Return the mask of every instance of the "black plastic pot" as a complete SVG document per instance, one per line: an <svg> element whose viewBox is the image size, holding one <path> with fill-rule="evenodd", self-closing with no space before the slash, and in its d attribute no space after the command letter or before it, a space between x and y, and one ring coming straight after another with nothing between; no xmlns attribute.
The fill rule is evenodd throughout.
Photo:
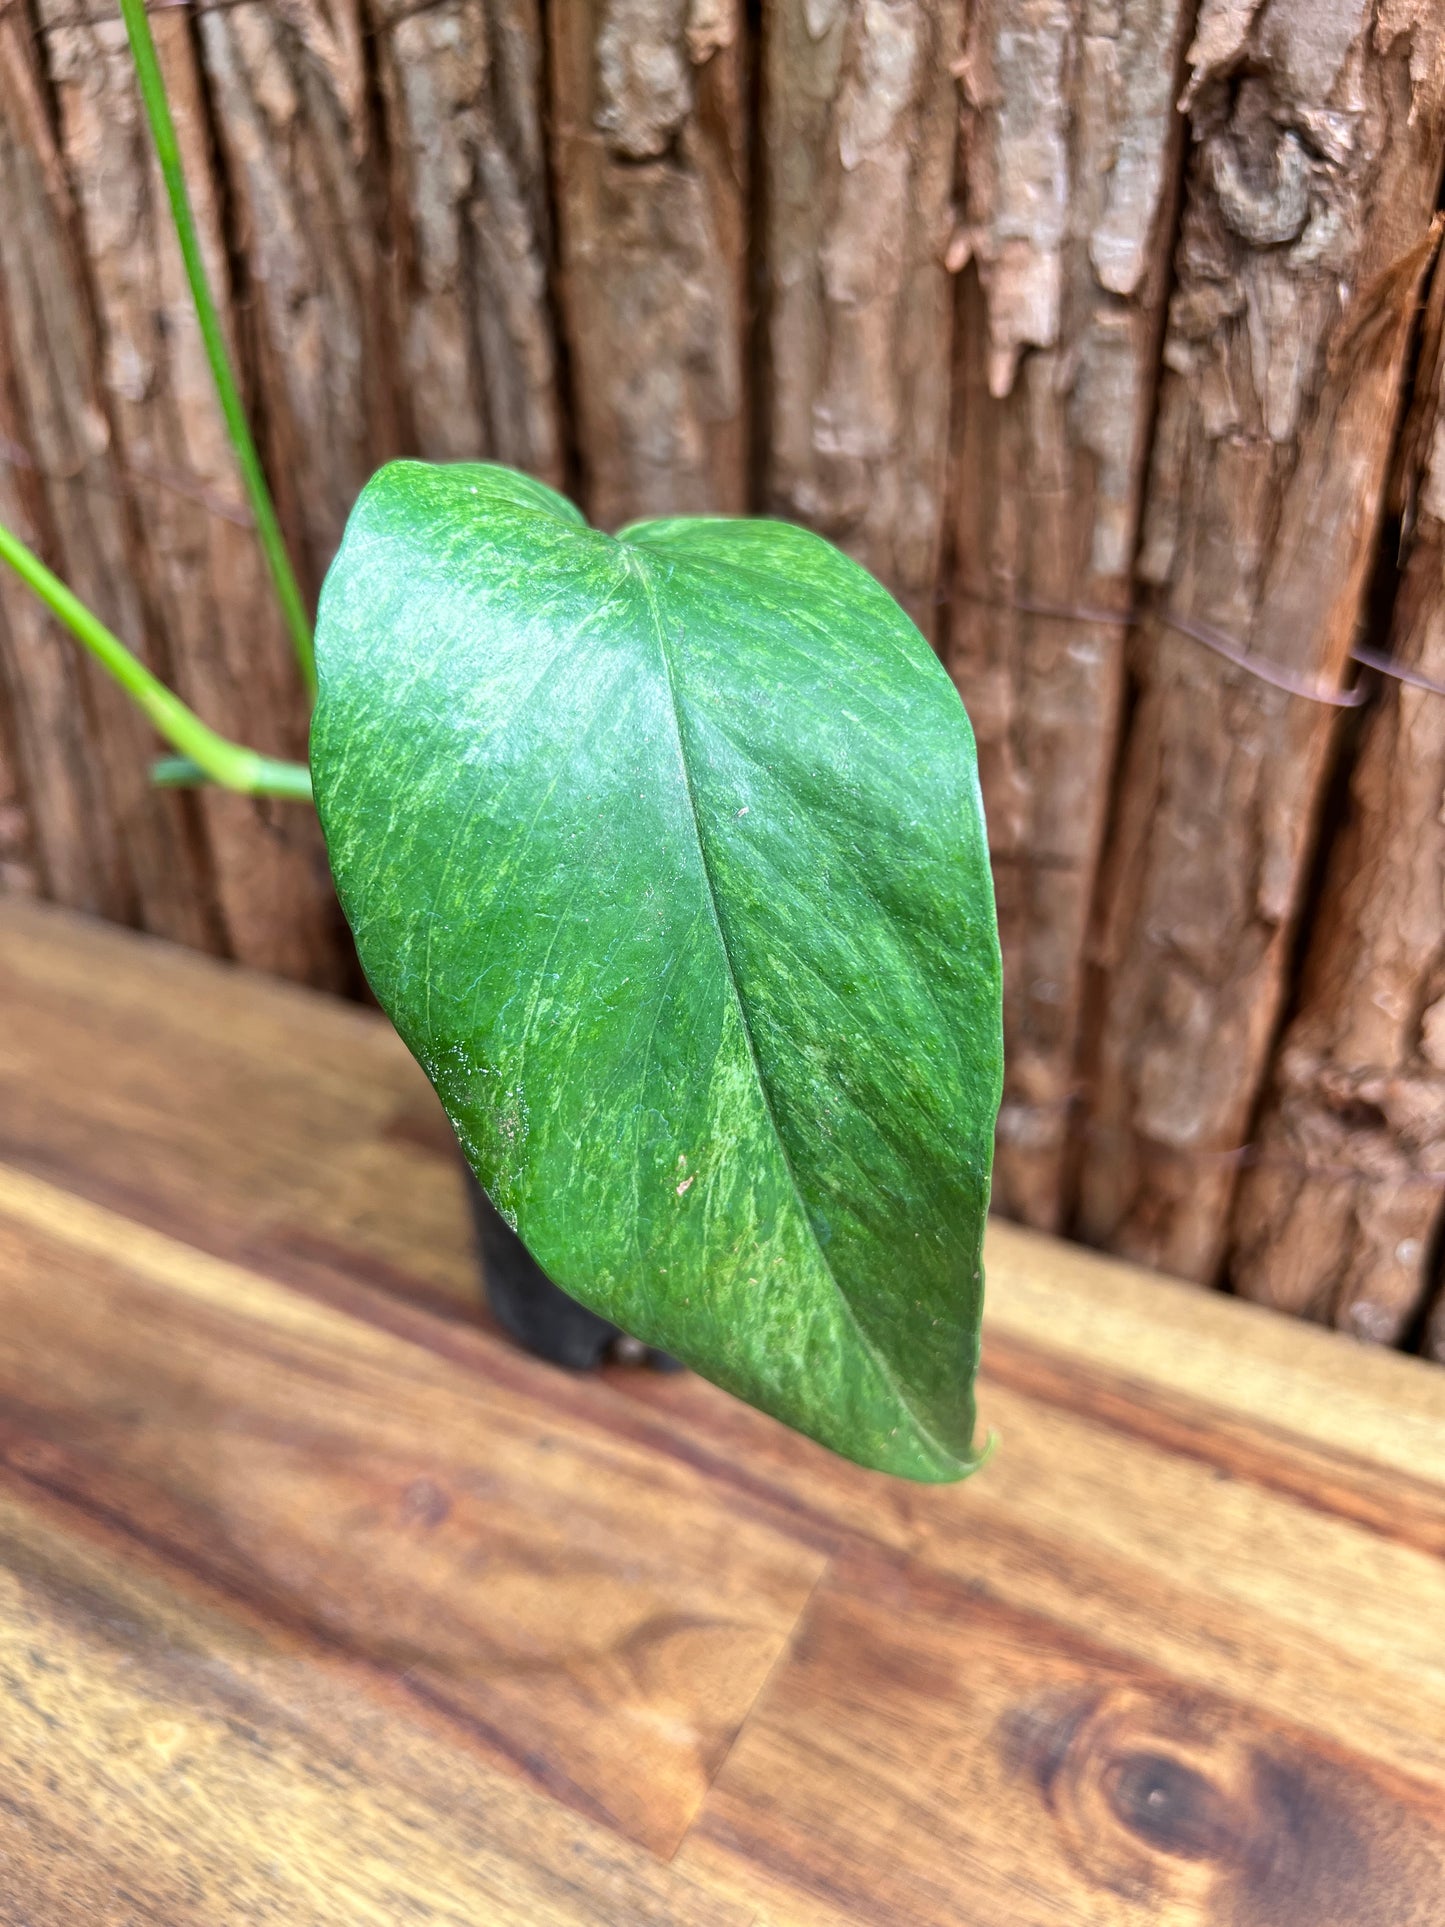
<svg viewBox="0 0 1445 1927"><path fill-rule="evenodd" d="M466 1176L475 1221L488 1303L499 1324L522 1348L558 1366L577 1371L593 1369L610 1358L667 1371L682 1369L669 1355L640 1343L566 1294L544 1272L494 1205L468 1166Z"/></svg>

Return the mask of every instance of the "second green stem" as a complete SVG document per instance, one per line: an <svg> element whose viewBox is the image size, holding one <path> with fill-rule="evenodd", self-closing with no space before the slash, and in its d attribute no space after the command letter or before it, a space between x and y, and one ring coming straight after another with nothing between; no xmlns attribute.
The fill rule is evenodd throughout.
<svg viewBox="0 0 1445 1927"><path fill-rule="evenodd" d="M135 656L24 543L0 523L0 561L8 563L137 704L163 738L203 776L225 788L249 794L309 800L312 792L308 768L273 758L224 738L208 727Z"/></svg>

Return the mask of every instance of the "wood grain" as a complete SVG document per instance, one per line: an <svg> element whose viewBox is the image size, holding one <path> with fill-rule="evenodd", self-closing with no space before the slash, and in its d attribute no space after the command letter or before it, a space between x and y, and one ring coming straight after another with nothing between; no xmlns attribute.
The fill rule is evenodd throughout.
<svg viewBox="0 0 1445 1927"><path fill-rule="evenodd" d="M945 263L949 231L963 9L959 1L876 5L785 0L764 10L760 207L767 344L765 494L768 511L813 527L848 550L891 589L926 634L934 634L948 429L951 293Z"/></svg>
<svg viewBox="0 0 1445 1927"><path fill-rule="evenodd" d="M0 288L0 434L4 439L0 508L78 595L161 675L171 672L161 639L150 630L128 480L118 461L72 192L51 118L40 48L19 9L0 15ZM79 659L74 644L7 569L0 585L7 694L46 887L62 900L127 920L206 950L220 950L222 940L193 798L152 789L146 773L156 743L149 725L95 664Z"/></svg>
<svg viewBox="0 0 1445 1927"><path fill-rule="evenodd" d="M200 9L197 23L203 70L213 107L216 154L232 220L232 255L239 277L234 292L256 433L304 586L315 596L357 494L375 467L404 448L403 424L397 384L397 314L385 247L384 186L373 121L365 25L357 0L302 0L280 7L244 0L238 6Z"/></svg>
<svg viewBox="0 0 1445 1927"><path fill-rule="evenodd" d="M820 1571L816 1554L730 1516L685 1469L569 1433L564 1412L529 1406L417 1348L294 1295L25 1175L0 1173L0 1277L47 1277L46 1294L5 1306L0 1375L13 1469L88 1515L126 1520L133 1537L288 1626L388 1674L471 1744L570 1805L665 1855L674 1849ZM53 1358L43 1391L27 1381L26 1359ZM125 1410L113 1402L117 1379L130 1386Z"/></svg>
<svg viewBox="0 0 1445 1927"><path fill-rule="evenodd" d="M8 715L0 713L0 890L28 897L40 894L40 881L34 839L34 828L25 798L17 762L14 735Z"/></svg>
<svg viewBox="0 0 1445 1927"><path fill-rule="evenodd" d="M547 9L551 59L551 116L561 299L575 405L584 502L592 521L607 529L647 516L741 512L746 502L747 403L744 391L745 170L748 145L743 100L742 0L577 0Z"/></svg>
<svg viewBox="0 0 1445 1927"><path fill-rule="evenodd" d="M261 1922L307 1927L343 1921L388 1927L405 1918L433 1927L591 1923L746 1927L748 1911L711 1897L646 1854L497 1771L376 1690L369 1669L237 1609L136 1551L130 1537L45 1504L0 1492L0 1688L5 1696L6 1789L0 1812L5 1871L0 1916L6 1923Z"/></svg>
<svg viewBox="0 0 1445 1927"><path fill-rule="evenodd" d="M1051 1231L1065 1223L1088 935L1123 708L1126 625L1154 403L1183 124L1175 106L1190 7L1165 0L1094 15L1059 0L1035 9L1024 33L1016 4L981 4L970 9L965 63L960 222L949 257L961 273L956 334L944 658L961 689L977 738L1004 952L1006 1089L999 1122L994 1198L1002 1212Z"/></svg>
<svg viewBox="0 0 1445 1927"><path fill-rule="evenodd" d="M1390 679L1379 690L1352 773L1348 814L1332 848L1327 879L1313 919L1297 1012L1283 1040L1258 1126L1259 1162L1244 1174L1234 1212L1230 1271L1242 1295L1326 1321L1374 1342L1398 1343L1423 1307L1434 1268L1433 1241L1445 1193L1445 836L1440 805L1445 789L1445 700L1415 683ZM1390 654L1406 675L1445 685L1445 276L1436 265L1412 410L1403 439L1403 573L1394 607Z"/></svg>
<svg viewBox="0 0 1445 1927"><path fill-rule="evenodd" d="M1189 163L1167 331L1139 573L1153 596L1130 651L1135 697L1103 873L1094 958L1096 1007L1085 1068L1090 1089L1075 1228L1086 1240L1202 1283L1217 1279L1227 1243L1230 1201L1287 985L1292 940L1340 712L1230 664L1187 629L1217 636L1308 690L1339 691L1364 609L1418 288L1434 248L1432 225L1445 141L1445 19L1436 8L1326 0L1282 7L1204 0L1188 60Z"/></svg>
<svg viewBox="0 0 1445 1927"><path fill-rule="evenodd" d="M503 1343L481 1315L453 1143L432 1097L392 1032L374 1015L50 908L6 900L0 912L0 1773L0 1921L66 1927L74 1922L372 1921L938 1927L1442 1927L1445 1901L1445 1378L1430 1367L996 1223L991 1229L982 1417L999 1442L986 1470L962 1487L917 1488L862 1472L697 1381L623 1370L566 1380Z"/></svg>
<svg viewBox="0 0 1445 1927"><path fill-rule="evenodd" d="M61 151L76 193L81 238L112 410L117 466L129 478L137 509L138 564L149 590L146 624L183 698L231 737L282 757L305 757L306 704L221 416L120 20L80 23L67 0L41 0L40 13L59 116ZM255 966L335 989L348 980L348 953L315 819L309 811L242 799L208 788L196 796L226 953ZM229 272L209 161L209 135L187 23L180 14L157 23L156 38L212 285L228 312Z"/></svg>
<svg viewBox="0 0 1445 1927"><path fill-rule="evenodd" d="M866 1558L841 1561L813 1604L807 1628L720 1777L701 1827L679 1864L752 1896L756 1877L773 1917L813 1927L903 1920L947 1927L1103 1919L1143 1927L1166 1921L1227 1921L1241 1927L1410 1927L1438 1920L1445 1861L1438 1786L1408 1781L1343 1752L1324 1749L1223 1695L1181 1691L1177 1682L1121 1661L1110 1649L918 1570ZM859 1853L863 1839L886 1843L884 1852Z"/></svg>
<svg viewBox="0 0 1445 1927"><path fill-rule="evenodd" d="M547 278L551 242L545 161L542 33L537 0L492 0L480 7L455 0L419 7L406 0L386 0L378 9L377 53L392 183L390 212L397 258L403 401L417 450L429 460L497 459L561 486L564 476L555 330Z"/></svg>

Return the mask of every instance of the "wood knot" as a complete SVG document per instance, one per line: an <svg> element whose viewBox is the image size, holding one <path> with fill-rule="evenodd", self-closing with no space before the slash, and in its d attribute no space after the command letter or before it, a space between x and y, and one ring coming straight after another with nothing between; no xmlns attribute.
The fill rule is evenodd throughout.
<svg viewBox="0 0 1445 1927"><path fill-rule="evenodd" d="M1101 1787L1108 1806L1121 1825L1158 1851L1193 1859L1230 1860L1238 1838L1228 1798L1203 1772L1171 1754L1140 1750L1111 1760L1101 1773Z"/></svg>
<svg viewBox="0 0 1445 1927"><path fill-rule="evenodd" d="M1272 92L1262 80L1252 77L1241 84L1228 120L1208 138L1205 153L1208 175L1224 225L1253 247L1284 246L1302 235L1310 215L1313 167L1311 154L1295 129L1276 120Z"/></svg>
<svg viewBox="0 0 1445 1927"><path fill-rule="evenodd" d="M1168 1909L1277 1927L1320 1927L1323 1921L1383 1922L1394 1874L1382 1879L1381 1866L1398 1866L1423 1844L1369 1779L1295 1747L1233 1705L1121 1683L1100 1689L1082 1687L1043 1694L1016 1709L1000 1726L1001 1750L1009 1773L1035 1783L1068 1858L1095 1888L1155 1911ZM1384 1836L1393 1836L1393 1863L1375 1851ZM1428 1857L1433 1861L1441 1843L1432 1838Z"/></svg>

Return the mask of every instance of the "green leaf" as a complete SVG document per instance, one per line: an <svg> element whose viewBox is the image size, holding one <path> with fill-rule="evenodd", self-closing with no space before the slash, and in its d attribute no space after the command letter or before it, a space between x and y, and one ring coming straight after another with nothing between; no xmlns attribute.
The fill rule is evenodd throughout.
<svg viewBox="0 0 1445 1927"><path fill-rule="evenodd" d="M972 736L956 691L922 638L875 580L817 536L773 522L656 520L608 537L544 486L494 466L398 464L375 476L356 506L321 600L312 774L338 887L373 988L435 1085L481 1181L547 1272L576 1298L740 1396L861 1463L919 1479L956 1479L975 1465L973 1391L982 1290L980 1253L1001 1074L1000 960Z"/></svg>

